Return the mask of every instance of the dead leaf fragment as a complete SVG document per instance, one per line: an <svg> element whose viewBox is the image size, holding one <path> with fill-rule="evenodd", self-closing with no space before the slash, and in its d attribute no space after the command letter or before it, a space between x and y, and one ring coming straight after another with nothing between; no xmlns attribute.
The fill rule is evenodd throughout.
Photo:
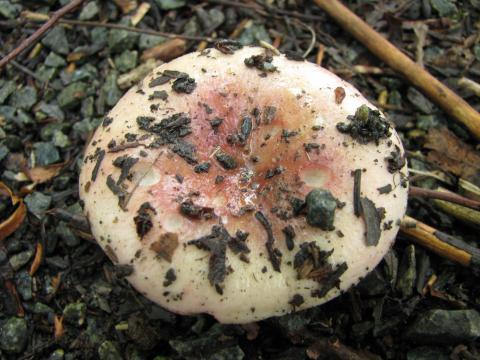
<svg viewBox="0 0 480 360"><path fill-rule="evenodd" d="M443 170L448 171L469 181L480 187L480 153L476 151L469 145L465 143L445 127L437 129L433 128L427 133L425 148L430 149L427 160L441 167Z"/></svg>
<svg viewBox="0 0 480 360"><path fill-rule="evenodd" d="M59 174L65 165L65 163L57 163L59 164L54 164L46 166L40 166L29 169L26 173L30 180L35 183L40 184L46 182L50 180Z"/></svg>
<svg viewBox="0 0 480 360"><path fill-rule="evenodd" d="M61 338L63 336L65 329L64 331L63 320L64 320L63 316L55 315L54 320L54 338L57 339Z"/></svg>
<svg viewBox="0 0 480 360"><path fill-rule="evenodd" d="M178 241L178 234L168 232L160 236L160 239L154 242L150 245L150 249L154 251L162 258L171 263L172 257L174 252L178 246L179 242Z"/></svg>
<svg viewBox="0 0 480 360"><path fill-rule="evenodd" d="M43 245L39 242L37 242L37 244L35 256L30 268L29 274L32 276L34 275L40 266L43 258Z"/></svg>
<svg viewBox="0 0 480 360"><path fill-rule="evenodd" d="M0 223L0 241L1 241L13 233L23 222L25 218L27 210L25 205L22 199L14 195L8 187L2 182L0 182L0 194L11 197L10 198L12 205L17 206L14 212L5 220Z"/></svg>

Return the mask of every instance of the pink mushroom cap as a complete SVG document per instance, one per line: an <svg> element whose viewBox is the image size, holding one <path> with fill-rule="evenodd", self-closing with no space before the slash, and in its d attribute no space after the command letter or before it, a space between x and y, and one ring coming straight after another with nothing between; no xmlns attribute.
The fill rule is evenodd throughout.
<svg viewBox="0 0 480 360"><path fill-rule="evenodd" d="M171 311L181 314L209 313L223 323L247 323L319 305L335 297L355 284L377 265L392 245L406 209L408 189L404 150L398 135L383 115L352 86L325 69L294 56L277 55L261 47L240 47L233 43L223 43L217 48L188 54L160 66L124 95L96 131L86 151L80 178L80 196L94 236L115 264L130 264L134 269L128 281L146 297Z"/></svg>

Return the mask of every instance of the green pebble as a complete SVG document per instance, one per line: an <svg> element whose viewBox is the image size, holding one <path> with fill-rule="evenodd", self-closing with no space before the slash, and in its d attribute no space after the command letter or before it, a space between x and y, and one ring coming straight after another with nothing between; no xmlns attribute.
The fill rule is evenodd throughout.
<svg viewBox="0 0 480 360"><path fill-rule="evenodd" d="M63 313L64 318L66 322L76 326L80 326L84 324L85 320L86 313L87 307L85 303L79 302L77 303L73 303L69 304L64 308Z"/></svg>
<svg viewBox="0 0 480 360"><path fill-rule="evenodd" d="M37 102L37 91L34 87L30 86L26 86L14 92L9 101L10 105L16 108L28 110Z"/></svg>
<svg viewBox="0 0 480 360"><path fill-rule="evenodd" d="M8 352L18 353L22 352L25 347L27 343L28 329L26 320L22 318L12 317L5 322L0 328L0 348Z"/></svg>
<svg viewBox="0 0 480 360"><path fill-rule="evenodd" d="M75 82L68 85L68 86L61 90L57 97L57 100L60 107L66 109L71 108L79 104L87 95L88 85L82 82Z"/></svg>
<svg viewBox="0 0 480 360"><path fill-rule="evenodd" d="M79 15L79 20L90 20L97 16L99 12L99 8L97 3L96 1L92 1L92 2L87 3L82 9Z"/></svg>
<svg viewBox="0 0 480 360"><path fill-rule="evenodd" d="M118 347L116 343L106 340L108 341L105 341L99 346L98 351L99 359L102 360L119 360L123 359L123 358L118 349Z"/></svg>
<svg viewBox="0 0 480 360"><path fill-rule="evenodd" d="M56 67L54 68L63 67L67 65L67 64L66 60L64 58L52 51L52 52L49 53L44 62L44 64L50 67Z"/></svg>
<svg viewBox="0 0 480 360"><path fill-rule="evenodd" d="M321 189L314 189L307 195L306 200L307 221L311 226L315 226L327 231L330 231L334 229L334 217L337 206L337 202L329 190Z"/></svg>
<svg viewBox="0 0 480 360"><path fill-rule="evenodd" d="M114 61L115 65L119 72L123 73L128 71L136 67L138 58L138 53L139 52L135 51L126 50L119 55L115 57Z"/></svg>
<svg viewBox="0 0 480 360"><path fill-rule="evenodd" d="M41 41L43 45L52 50L58 53L63 55L67 55L70 51L69 44L68 40L67 40L65 28L62 26L56 26L49 31L45 37Z"/></svg>

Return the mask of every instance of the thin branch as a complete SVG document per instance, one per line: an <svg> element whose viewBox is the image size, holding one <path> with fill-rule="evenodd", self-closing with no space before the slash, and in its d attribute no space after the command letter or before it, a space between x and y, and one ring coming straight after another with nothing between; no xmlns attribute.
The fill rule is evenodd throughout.
<svg viewBox="0 0 480 360"><path fill-rule="evenodd" d="M69 3L60 9L53 13L52 17L44 24L30 36L26 39L6 56L0 60L0 69L2 68L12 60L16 58L19 54L29 47L34 44L53 26L65 15L73 10L83 2L86 0L74 0Z"/></svg>
<svg viewBox="0 0 480 360"><path fill-rule="evenodd" d="M43 85L45 84L49 85L47 83L36 74L26 67L20 64L14 60L11 60L10 63L12 66L23 72L27 75L31 77ZM0 56L5 56L0 50Z"/></svg>
<svg viewBox="0 0 480 360"><path fill-rule="evenodd" d="M422 188L421 187L411 186L409 191L409 195L413 197L424 197L434 199L442 200L457 204L476 210L480 210L480 201L473 200L454 193L443 191L434 190Z"/></svg>
<svg viewBox="0 0 480 360"><path fill-rule="evenodd" d="M307 58L315 46L316 42L316 34L313 28L307 24L306 24L299 20L295 20L294 22L303 27L309 31L311 35L311 40L309 46L305 51L303 55L304 58Z"/></svg>
<svg viewBox="0 0 480 360"><path fill-rule="evenodd" d="M219 40L211 37L197 36L192 36L158 31L150 29L144 29L113 23L106 23L94 21L88 21L64 19L59 19L57 23L75 26L98 27L108 28L151 35L172 39L177 38L188 40L200 41L215 42ZM48 20L48 16L40 13L26 11L21 14L23 19L35 22L42 22Z"/></svg>

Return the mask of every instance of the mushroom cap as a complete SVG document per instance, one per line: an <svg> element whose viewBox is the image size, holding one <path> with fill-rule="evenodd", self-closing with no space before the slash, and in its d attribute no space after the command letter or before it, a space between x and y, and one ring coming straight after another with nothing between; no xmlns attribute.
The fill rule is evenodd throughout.
<svg viewBox="0 0 480 360"><path fill-rule="evenodd" d="M407 204L407 172L402 144L396 132L355 88L320 66L285 55L275 55L260 47L229 48L220 46L220 51L215 49L187 54L155 69L140 83L124 95L96 131L86 150L80 178L80 195L95 239L116 264L131 264L134 270L127 280L148 298L171 311L181 314L209 313L223 323L245 323L304 309L324 303L355 284L377 265L392 245Z"/></svg>

